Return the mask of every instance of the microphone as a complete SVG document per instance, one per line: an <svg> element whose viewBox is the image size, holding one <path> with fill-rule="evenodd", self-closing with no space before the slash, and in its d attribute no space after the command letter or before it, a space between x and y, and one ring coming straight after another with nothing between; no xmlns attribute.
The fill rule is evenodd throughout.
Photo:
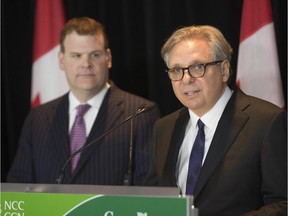
<svg viewBox="0 0 288 216"><path fill-rule="evenodd" d="M62 184L65 176L65 170L67 166L74 157L78 154L89 148L98 142L103 138L112 132L120 127L125 123L131 119L130 134L130 142L129 146L130 150L129 155L129 165L128 172L130 175L132 168L132 159L133 153L132 155L133 148L133 144L132 135L134 134L131 134L133 129L133 119L140 114L150 109L153 106L149 106L146 104L142 105L141 105L135 113L131 115L114 127L109 130L108 130L98 137L98 138L84 146L80 148L76 151L70 155L70 156L66 161L61 169L57 178L56 179L56 184ZM131 179L130 182L131 184Z"/></svg>

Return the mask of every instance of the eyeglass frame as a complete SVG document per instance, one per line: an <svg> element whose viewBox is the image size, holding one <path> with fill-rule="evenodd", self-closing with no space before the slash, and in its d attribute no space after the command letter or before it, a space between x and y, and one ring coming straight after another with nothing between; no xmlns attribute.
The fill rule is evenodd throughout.
<svg viewBox="0 0 288 216"><path fill-rule="evenodd" d="M194 78L199 78L204 76L206 72L206 67L210 65L214 65L224 62L226 59L222 60L219 60L211 62L205 63L201 63L193 64L185 68L177 67L165 69L165 70L167 73L169 78L173 81L177 81L182 80L184 76L185 70L187 70L190 76ZM204 68L203 73L202 75L194 77L190 72L189 69L191 66L202 66ZM182 75L180 79L171 79L169 75L169 72L170 71L176 68L177 68L181 69L182 73ZM171 73L176 73L174 72L170 72Z"/></svg>

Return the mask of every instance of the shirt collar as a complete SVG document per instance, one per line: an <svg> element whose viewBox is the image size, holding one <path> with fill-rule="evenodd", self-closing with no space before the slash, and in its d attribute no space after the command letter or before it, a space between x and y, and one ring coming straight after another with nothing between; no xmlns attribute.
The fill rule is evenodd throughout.
<svg viewBox="0 0 288 216"><path fill-rule="evenodd" d="M109 88L110 88L110 84L107 82L103 89L96 95L86 102L88 104L95 108L99 109ZM69 93L69 113L74 112L76 110L77 106L81 104L81 103L75 96L71 90Z"/></svg>
<svg viewBox="0 0 288 216"><path fill-rule="evenodd" d="M213 109L211 109L201 117L202 122L209 128L215 128L229 100L232 95L233 92L232 91L227 85L224 91L224 92L224 93L212 108ZM192 124L192 127L195 128L197 127L197 122L199 118L193 111L189 109L189 113Z"/></svg>

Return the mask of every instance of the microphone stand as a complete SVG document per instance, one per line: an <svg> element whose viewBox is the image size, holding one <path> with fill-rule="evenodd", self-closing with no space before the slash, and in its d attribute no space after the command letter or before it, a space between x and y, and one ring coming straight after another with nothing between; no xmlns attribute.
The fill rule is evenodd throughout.
<svg viewBox="0 0 288 216"><path fill-rule="evenodd" d="M133 153L134 149L133 140L133 128L134 130L133 123L134 117L135 117L139 114L149 109L151 107L144 106L141 108L139 108L137 112L133 115L132 116L130 123L130 134L129 151L129 157L128 170L126 175L125 173L123 185L126 186L131 186L132 184L133 175L132 171L133 167L133 159L134 161Z"/></svg>
<svg viewBox="0 0 288 216"><path fill-rule="evenodd" d="M130 122L130 134L129 151L129 156L128 171L126 175L124 177L124 181L123 185L128 186L132 185L132 172L133 156L133 122L135 115L133 115Z"/></svg>
<svg viewBox="0 0 288 216"><path fill-rule="evenodd" d="M67 166L74 157L79 153L85 150L91 146L92 146L107 135L117 129L125 123L131 119L132 119L143 112L148 110L151 107L147 107L145 104L144 106L142 106L132 115L128 117L123 121L116 126L107 131L103 134L93 141L82 147L70 155L70 156L66 161L59 173L58 177L56 179L56 184L63 184L64 177L65 173L65 170ZM132 138L130 136L130 148L132 148L131 145L131 140ZM130 150L130 158L132 155L132 150ZM132 131L132 120L131 122L131 126L130 130ZM129 167L132 166L130 163L131 158L129 161ZM130 167L129 169L130 170L129 172L131 173ZM131 184L131 179L130 182Z"/></svg>

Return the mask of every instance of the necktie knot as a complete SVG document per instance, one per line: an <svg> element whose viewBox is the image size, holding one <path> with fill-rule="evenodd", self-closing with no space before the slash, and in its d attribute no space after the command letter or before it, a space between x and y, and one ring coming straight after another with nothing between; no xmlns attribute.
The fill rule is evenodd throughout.
<svg viewBox="0 0 288 216"><path fill-rule="evenodd" d="M200 118L197 123L198 127L199 130L203 130L205 125L201 120Z"/></svg>
<svg viewBox="0 0 288 216"><path fill-rule="evenodd" d="M83 117L88 110L91 106L88 104L81 104L77 106L77 114L75 114L79 117Z"/></svg>

